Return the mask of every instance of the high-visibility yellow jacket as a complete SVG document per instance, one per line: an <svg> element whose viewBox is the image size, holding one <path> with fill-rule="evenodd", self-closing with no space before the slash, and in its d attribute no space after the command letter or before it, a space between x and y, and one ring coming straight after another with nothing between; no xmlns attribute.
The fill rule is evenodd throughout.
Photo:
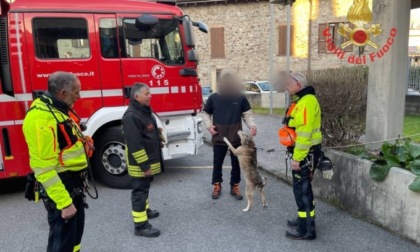
<svg viewBox="0 0 420 252"><path fill-rule="evenodd" d="M297 93L292 99L297 103L290 114L290 119L288 122L288 126L295 129L297 135L293 155L293 160L302 161L308 154L311 147L322 143L321 124L321 111L320 106L315 95L315 90L310 85Z"/></svg>
<svg viewBox="0 0 420 252"><path fill-rule="evenodd" d="M23 131L29 151L30 161L30 167L34 171L35 177L44 187L49 198L56 203L56 207L60 210L72 204L72 200L68 191L67 191L58 174L67 171L76 172L87 168L87 159L81 135L77 125L68 115L68 108L60 101L48 95L44 95L33 102L23 122ZM67 135L63 134L58 123L63 123L67 124Z"/></svg>

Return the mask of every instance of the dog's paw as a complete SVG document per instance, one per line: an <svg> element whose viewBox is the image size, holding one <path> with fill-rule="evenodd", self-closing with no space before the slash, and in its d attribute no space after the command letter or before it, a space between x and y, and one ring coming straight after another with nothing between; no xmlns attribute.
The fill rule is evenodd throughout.
<svg viewBox="0 0 420 252"><path fill-rule="evenodd" d="M222 139L226 142L228 142L228 139L225 137Z"/></svg>
<svg viewBox="0 0 420 252"><path fill-rule="evenodd" d="M268 204L266 202L264 205L263 203L263 208L267 208L268 206Z"/></svg>
<svg viewBox="0 0 420 252"><path fill-rule="evenodd" d="M245 212L248 212L249 210L249 208L246 208L241 211Z"/></svg>

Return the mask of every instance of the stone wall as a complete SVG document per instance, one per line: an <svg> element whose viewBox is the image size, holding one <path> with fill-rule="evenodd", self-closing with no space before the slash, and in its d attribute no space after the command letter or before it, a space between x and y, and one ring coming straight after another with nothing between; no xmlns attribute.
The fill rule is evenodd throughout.
<svg viewBox="0 0 420 252"><path fill-rule="evenodd" d="M414 180L416 176L409 171L400 168L392 167L385 181L377 182L370 177L369 173L372 162L338 151L329 150L326 154L334 163L334 174L332 180L327 180L323 178L321 172L316 170L312 184L313 191L316 198L330 203L335 206L345 210L351 214L363 220L382 227L398 236L411 240L420 246L420 230L419 226L420 216L420 193L413 192L407 188ZM274 175L290 184L292 183L292 178L290 174L286 177L286 171L282 169L270 167L260 166L260 168ZM317 214L327 217L328 213L324 213L318 210Z"/></svg>
<svg viewBox="0 0 420 252"><path fill-rule="evenodd" d="M196 48L200 56L199 72L202 86L215 86L217 69L232 69L238 72L244 80L264 80L269 79L270 64L269 60L270 42L270 5L268 1L248 2L236 2L232 3L215 3L180 6L186 14L190 16L192 20L201 21L207 24L209 28L224 27L225 41L225 58L211 59L210 34L206 34L194 29L197 44ZM303 71L309 69L321 69L329 67L336 67L349 64L345 61L339 59L336 55L328 53L318 53L318 31L320 23L337 22L346 22L347 11L354 0L297 0L293 7L291 12L294 31L293 50L297 53L291 59L291 71ZM276 73L285 71L286 61L286 56L278 56L279 25L286 25L286 10L279 5L274 5L275 28L274 33L274 68ZM309 2L313 2L311 11ZM313 14L310 20L310 10Z"/></svg>
<svg viewBox="0 0 420 252"><path fill-rule="evenodd" d="M413 192L408 189L408 185L412 183L416 176L412 173L406 170L399 168L391 168L387 178L382 182L377 182L370 178L369 172L372 162L344 153L335 151L328 151L327 156L331 158L335 165L333 180L327 180L323 179L319 171L316 172L312 185L315 196L330 202L335 205L346 210L353 215L382 227L398 235L420 244L420 230L419 226L420 214L420 193Z"/></svg>

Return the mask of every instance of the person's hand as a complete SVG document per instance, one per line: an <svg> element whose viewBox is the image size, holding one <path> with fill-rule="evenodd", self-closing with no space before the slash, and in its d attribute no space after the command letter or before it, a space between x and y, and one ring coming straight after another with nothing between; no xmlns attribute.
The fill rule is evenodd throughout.
<svg viewBox="0 0 420 252"><path fill-rule="evenodd" d="M292 160L291 163L292 170L296 171L300 171L301 170L300 166L300 162L298 161Z"/></svg>
<svg viewBox="0 0 420 252"><path fill-rule="evenodd" d="M257 133L257 129L254 125L252 128L251 126L251 134L254 138L255 137Z"/></svg>
<svg viewBox="0 0 420 252"><path fill-rule="evenodd" d="M151 169L148 169L150 170L144 171L144 173L145 177L149 177L153 174L151 174Z"/></svg>
<svg viewBox="0 0 420 252"><path fill-rule="evenodd" d="M73 203L71 205L61 210L61 217L65 220L67 220L71 218L77 213L77 209L75 207Z"/></svg>
<svg viewBox="0 0 420 252"><path fill-rule="evenodd" d="M215 130L216 128L216 126L212 125L209 129L210 134L214 136L215 135L219 133Z"/></svg>

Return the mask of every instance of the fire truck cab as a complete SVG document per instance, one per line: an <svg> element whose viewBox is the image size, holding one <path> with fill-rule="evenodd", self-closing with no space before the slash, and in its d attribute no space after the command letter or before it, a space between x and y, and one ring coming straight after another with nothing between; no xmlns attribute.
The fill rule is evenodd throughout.
<svg viewBox="0 0 420 252"><path fill-rule="evenodd" d="M201 108L202 98L197 71L198 59L193 34L193 26L197 26L202 32L207 32L207 28L203 23L191 21L173 2L168 0L164 3L146 1L124 0L115 1L107 0L72 1L48 0L17 0L10 4L1 0L0 33L0 60L1 64L0 79L0 179L27 175L30 171L28 151L22 132L22 123L26 112L32 102L47 89L47 80L51 73L58 71L72 72L80 79L82 86L81 99L77 101L74 108L82 118L86 126L85 134L93 137L95 144L95 151L91 163L95 176L110 187L121 188L129 186L131 181L127 171L124 142L121 129L121 119L128 105L131 85L136 82L141 82L149 85L152 95L151 107L167 141L162 151L163 160L178 158L197 154L199 148L202 144L202 133L201 120L197 115Z"/></svg>

